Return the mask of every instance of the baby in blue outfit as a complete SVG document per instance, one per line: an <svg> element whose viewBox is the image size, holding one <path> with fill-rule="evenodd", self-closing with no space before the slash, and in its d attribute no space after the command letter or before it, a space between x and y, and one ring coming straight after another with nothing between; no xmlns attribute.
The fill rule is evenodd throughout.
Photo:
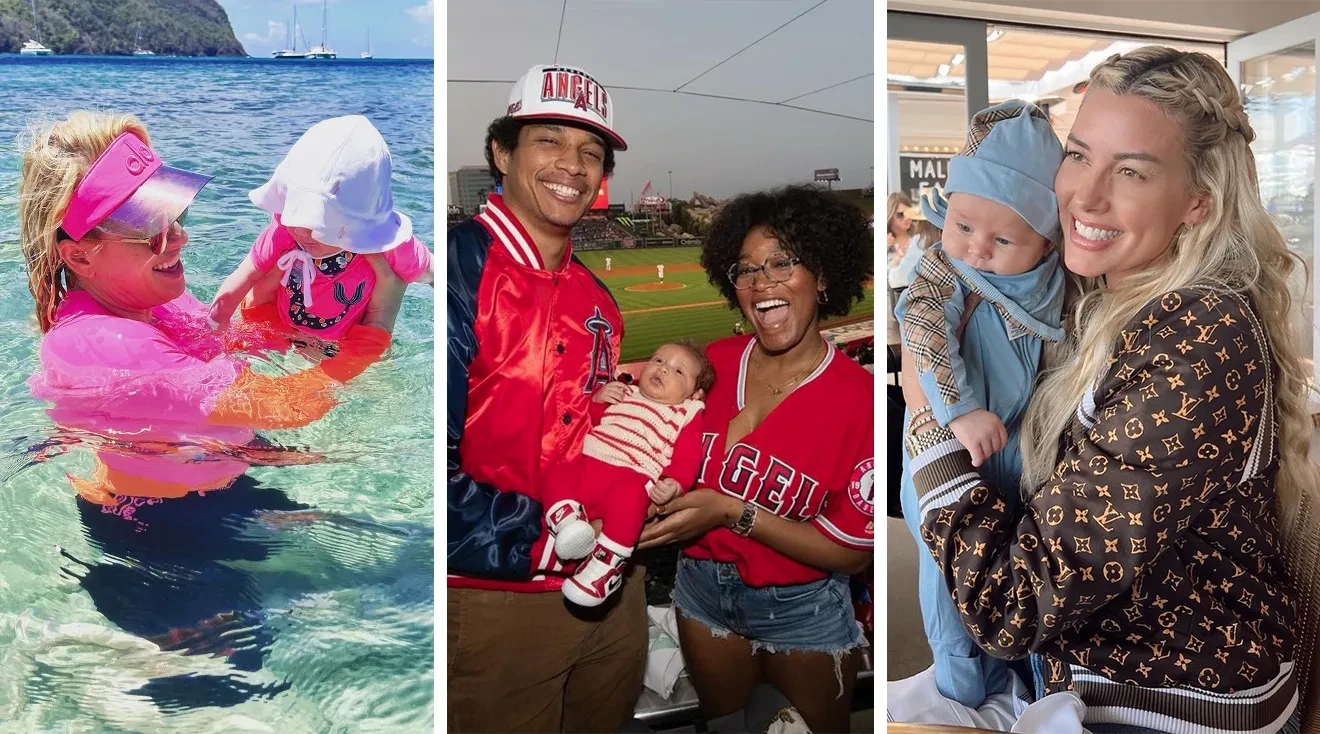
<svg viewBox="0 0 1320 734"><path fill-rule="evenodd" d="M1042 111L1015 99L980 112L972 119L966 148L951 160L945 188L922 197L925 216L943 231L943 240L927 251L895 309L904 342L930 406L907 418L917 425L933 420L949 428L969 451L984 478L1003 489L1014 503L1022 469L1018 442L1020 422L1034 387L1044 342L1060 342L1064 279L1056 245L1060 240L1058 207L1052 184L1063 157L1062 146ZM932 557L921 553L919 564L919 594L925 630L933 653L937 687L941 694L973 708L1007 687L1007 664L980 651L964 628L945 581ZM921 548L920 523L937 492L918 505L905 451L901 495L904 517ZM958 331L969 307L973 310L961 335Z"/></svg>

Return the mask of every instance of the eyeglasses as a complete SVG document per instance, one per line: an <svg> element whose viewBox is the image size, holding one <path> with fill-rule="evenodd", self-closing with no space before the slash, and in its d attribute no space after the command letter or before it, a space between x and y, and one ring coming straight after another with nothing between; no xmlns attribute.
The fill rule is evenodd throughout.
<svg viewBox="0 0 1320 734"><path fill-rule="evenodd" d="M736 263L731 266L727 274L729 279L738 290L744 290L753 287L758 273L763 274L770 283L782 283L788 280L792 275L794 267L802 261L798 258L782 254L768 256L763 265L757 266L741 263Z"/></svg>
<svg viewBox="0 0 1320 734"><path fill-rule="evenodd" d="M102 241L147 245L154 256L163 254L168 244L170 234L175 231L176 226L181 231L185 227L188 212L186 208L172 223L161 229L161 231L148 238L121 238L113 236L101 237ZM104 234L98 229L94 229L98 236Z"/></svg>

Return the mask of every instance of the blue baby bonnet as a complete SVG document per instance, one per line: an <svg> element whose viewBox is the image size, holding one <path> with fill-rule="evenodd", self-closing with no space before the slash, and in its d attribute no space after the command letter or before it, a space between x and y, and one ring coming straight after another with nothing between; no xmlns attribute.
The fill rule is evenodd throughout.
<svg viewBox="0 0 1320 734"><path fill-rule="evenodd" d="M977 113L971 120L966 147L951 159L946 183L942 191L934 191L922 197L922 208L928 219L938 227L943 228L947 197L960 192L972 194L1007 206L1024 219L1036 232L1056 243L1060 237L1057 199L1053 190L1054 178L1063 160L1063 149L1045 114L1036 106L1017 100L1010 100Z"/></svg>

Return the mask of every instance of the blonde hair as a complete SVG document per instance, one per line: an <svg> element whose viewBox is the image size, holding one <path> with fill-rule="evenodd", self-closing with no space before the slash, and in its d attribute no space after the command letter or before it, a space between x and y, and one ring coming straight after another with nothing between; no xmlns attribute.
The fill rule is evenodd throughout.
<svg viewBox="0 0 1320 734"><path fill-rule="evenodd" d="M1166 257L1126 277L1121 288L1100 290L1096 281L1087 282L1071 313L1074 339L1064 347L1034 395L1024 420L1021 440L1024 459L1023 490L1028 492L1046 481L1055 468L1060 442L1073 414L1059 407L1076 405L1105 373L1120 329L1162 294L1195 286L1245 294L1258 309L1279 374L1274 402L1278 421L1280 460L1276 489L1279 522L1286 550L1294 533L1306 532L1297 522L1303 501L1316 502L1317 477L1308 456L1312 426L1306 411L1308 382L1294 329L1288 281L1295 269L1295 258L1260 201L1254 157L1248 145L1255 137L1237 90L1223 67L1209 55L1153 46L1114 56L1091 71L1090 88L1148 99L1175 121L1183 132L1192 195L1208 199L1210 212L1202 223L1177 231Z"/></svg>
<svg viewBox="0 0 1320 734"><path fill-rule="evenodd" d="M894 192L889 195L887 199L887 207L886 226L888 234L899 235L892 230L892 224L893 220L899 211L904 210L914 205L912 201L908 195L902 192Z"/></svg>
<svg viewBox="0 0 1320 734"><path fill-rule="evenodd" d="M29 288L36 302L36 314L42 334L51 328L56 310L73 283L73 275L66 270L58 249L58 232L76 186L96 159L123 132L132 132L149 144L146 128L136 117L76 110L63 120L31 126L27 132L19 189L20 241L29 273Z"/></svg>

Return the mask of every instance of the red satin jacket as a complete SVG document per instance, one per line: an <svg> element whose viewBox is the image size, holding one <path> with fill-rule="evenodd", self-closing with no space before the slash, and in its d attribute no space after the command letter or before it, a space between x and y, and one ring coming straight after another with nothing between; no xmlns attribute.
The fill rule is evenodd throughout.
<svg viewBox="0 0 1320 734"><path fill-rule="evenodd" d="M455 463L461 479L521 494L539 504L544 474L551 465L576 457L591 426L589 415L591 394L615 375L623 329L622 315L605 286L568 251L559 270L547 271L531 238L497 194L492 196L484 213L450 231L450 248L467 240L486 247L484 265L449 272L449 280L479 272L471 314L449 314L452 352L457 318L459 338L474 340L475 350L466 362L466 413L460 430L451 414L451 462L451 506L454 498ZM531 545L530 570L549 569L551 574L538 573L529 581L508 580L514 573L489 550L498 545L502 523L532 521L529 511L509 522L497 517L499 511L457 512L450 506L449 586L536 592L558 590L563 579L552 572L561 570L543 536ZM450 360L449 383L462 378L454 369L466 360ZM456 530L458 538L466 537L467 547L455 552Z"/></svg>

